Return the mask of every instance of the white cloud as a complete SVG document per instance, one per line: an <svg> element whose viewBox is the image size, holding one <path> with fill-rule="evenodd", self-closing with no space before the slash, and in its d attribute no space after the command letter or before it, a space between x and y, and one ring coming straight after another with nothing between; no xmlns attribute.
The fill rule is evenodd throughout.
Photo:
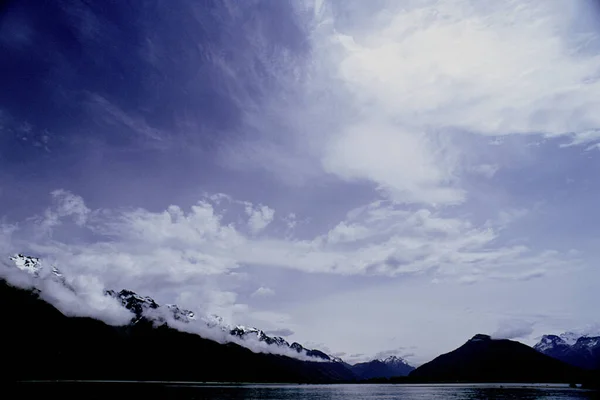
<svg viewBox="0 0 600 400"><path fill-rule="evenodd" d="M600 120L596 113L600 83L596 79L599 58L595 52L586 53L583 47L595 33L590 26L586 35L573 33L572 19L586 10L584 5L555 1L541 3L532 1L497 3L493 5L482 5L475 1L454 0L442 3L416 2L411 5L382 10L372 31L362 32L334 33L344 49L340 61L340 76L351 85L354 92L364 102L371 100L385 111L408 124L423 127L455 127L486 134L537 133L551 134L571 134L599 128Z"/></svg>
<svg viewBox="0 0 600 400"><path fill-rule="evenodd" d="M10 285L26 289L36 288L40 290L40 297L53 305L64 314L68 316L84 316L99 319L111 325L124 325L131 320L132 314L124 308L113 298L104 295L104 286L100 278L90 275L77 274L67 279L67 285L55 280L50 276L42 274L39 278L35 278L30 274L14 267L4 258L0 264L0 274Z"/></svg>
<svg viewBox="0 0 600 400"><path fill-rule="evenodd" d="M152 212L144 209L128 210L90 210L82 203L74 209L83 209L91 215L84 227L94 236L90 242L64 241L41 239L34 243L28 243L27 248L49 259L66 270L102 278L108 287L143 287L145 283L160 281L163 288L179 288L183 285L204 285L213 278L229 274L241 266L273 267L315 273L350 275L393 275L434 272L437 279L483 280L488 279L531 279L570 265L577 265L577 255L537 250L521 244L501 245L499 241L506 225L505 216L496 223L486 222L478 226L468 220L449 216L427 209L405 210L390 202L374 202L350 211L347 217L329 230L310 239L274 238L255 230L251 236L242 233L244 227L222 222L226 212L235 212L235 205L245 207L243 202L231 203L226 211L206 199L185 210L173 205L161 212ZM220 300L196 298L197 303L219 304ZM235 299L228 299L228 307L235 304ZM218 286L205 289L209 292L218 290Z"/></svg>
<svg viewBox="0 0 600 400"><path fill-rule="evenodd" d="M238 289L249 284L243 272L246 266L265 274L269 283L255 291L253 297L271 294L272 276L288 277L285 270L296 270L306 274L394 276L403 276L407 279L435 279L440 287L450 284L471 283L469 290L494 282L521 281L533 284L540 278L549 279L568 273L580 265L580 253L537 250L513 241L511 245L503 244L503 237L509 234L508 222L516 212L507 211L495 221L476 224L468 219L449 216L444 211L421 208L407 209L388 201L378 201L350 210L342 220L320 234L304 239L293 237L273 238L266 231L247 233L247 222L239 219L234 223L224 223L245 212L247 203L235 200L220 205L207 196L187 210L172 204L163 211L103 209L89 210L83 201L71 209L88 210L85 224L79 226L76 219L62 219L61 229L67 232L73 227L78 234L56 237L28 235L34 229L44 229L42 219L31 218L5 229L7 242L1 249L7 255L17 252L29 253L59 267L86 295L85 308L76 303L69 293L56 292L47 298L67 313L93 315L115 322L120 318L100 296L100 288L129 289L154 298L161 303L175 303L200 314L219 314L227 323L257 326L266 330L293 329L300 337L315 340L314 332L324 333L313 326L312 330L299 323L295 315L269 301L269 309L255 309L239 301ZM79 233L84 233L85 241L81 241ZM267 351L258 345L257 351Z"/></svg>
<svg viewBox="0 0 600 400"><path fill-rule="evenodd" d="M290 329L286 328L282 328L280 329L276 329L268 331L265 333L276 336L285 337L292 336L294 333L294 331Z"/></svg>
<svg viewBox="0 0 600 400"><path fill-rule="evenodd" d="M275 292L273 289L266 287L259 287L256 291L251 294L252 297L267 297L272 296L276 293Z"/></svg>
<svg viewBox="0 0 600 400"><path fill-rule="evenodd" d="M447 136L458 130L488 135L533 134L571 136L573 145L597 141L600 118L595 111L600 107L600 80L596 79L600 58L596 52L585 52L584 46L596 32L587 27L588 35L573 33L571 23L579 12L586 12L583 5L564 2L506 2L483 5L479 2L458 0L441 3L424 1L407 4L389 3L387 8L371 16L366 5L364 17L372 21L365 30L363 20L353 22L361 28L337 28L335 14L320 14L324 20L314 35L319 57L344 85L342 91L350 98L345 102L357 112L330 140L324 158L325 169L346 179L368 179L391 191L393 198L408 202L455 203L465 198L455 177L460 151L447 143L436 141L438 131ZM489 167L479 171L491 177L498 167Z"/></svg>
<svg viewBox="0 0 600 400"><path fill-rule="evenodd" d="M475 135L491 136L490 143L500 143L505 135L537 135L540 139L559 136L568 145L584 145L591 149L598 146L600 123L600 87L597 25L580 17L592 12L587 2L535 1L481 3L476 0L455 0L436 2L424 1L378 2L380 9L375 11L372 3L327 2L309 6L307 27L312 48L310 68L302 80L282 78L284 89L267 108L276 111L260 121L261 138L240 144L239 153L289 182L305 171L309 179L319 175L314 166L321 166L323 172L350 182L370 182L389 198L399 202L438 205L462 203L468 198L468 174L477 173L490 177L505 165L487 164L470 170L466 161L470 155L483 150ZM284 145L280 143L281 126L289 133ZM227 160L234 163L239 158L227 152ZM256 127L258 116L254 116L251 127ZM511 163L509 154L502 162Z"/></svg>
<svg viewBox="0 0 600 400"><path fill-rule="evenodd" d="M251 232L255 234L258 233L264 229L272 222L274 217L275 211L267 206L261 205L255 208L250 204L246 204L246 213L249 215L248 226Z"/></svg>
<svg viewBox="0 0 600 400"><path fill-rule="evenodd" d="M534 323L526 321L517 319L500 320L498 328L492 335L493 338L502 339L512 339L525 338L532 334L534 329Z"/></svg>
<svg viewBox="0 0 600 400"><path fill-rule="evenodd" d="M338 136L331 140L323 158L324 171L333 173L347 180L368 180L376 182L382 191L394 198L404 202L458 203L463 200L464 194L461 190L448 186L453 179L452 174L453 165L449 163L443 168L444 158L436 156L435 147L424 133L412 132L403 127L375 120L355 123L343 130Z"/></svg>
<svg viewBox="0 0 600 400"><path fill-rule="evenodd" d="M66 217L72 217L76 224L81 226L85 224L90 213L82 198L67 191L60 189L52 192L53 206L46 209L42 218L40 224L44 232L50 232L52 228L60 224L62 219Z"/></svg>
<svg viewBox="0 0 600 400"><path fill-rule="evenodd" d="M291 230L295 228L297 224L296 215L295 213L289 213L288 216L283 219L287 227L287 228Z"/></svg>
<svg viewBox="0 0 600 400"><path fill-rule="evenodd" d="M470 169L473 173L481 175L487 178L492 178L496 173L499 169L499 165L485 164L475 166Z"/></svg>
<svg viewBox="0 0 600 400"><path fill-rule="evenodd" d="M167 136L165 133L149 125L143 117L127 113L116 105L100 95L91 93L93 94L89 94L88 105L93 110L96 115L105 119L105 121L113 125L123 126L129 129L134 133L142 138L149 139L152 144L156 146L159 143L164 146L164 142Z"/></svg>

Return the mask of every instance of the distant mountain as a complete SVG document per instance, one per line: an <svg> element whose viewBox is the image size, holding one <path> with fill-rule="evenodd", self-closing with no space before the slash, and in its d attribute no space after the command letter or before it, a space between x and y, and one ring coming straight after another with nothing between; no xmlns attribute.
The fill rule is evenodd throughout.
<svg viewBox="0 0 600 400"><path fill-rule="evenodd" d="M387 357L389 358L378 360L373 360L369 362L358 363L352 366L351 369L358 378L364 380L378 378L389 378L401 376L406 376L416 368L409 365L406 361L399 357L393 356Z"/></svg>
<svg viewBox="0 0 600 400"><path fill-rule="evenodd" d="M571 382L579 380L583 375L583 371L578 368L543 354L521 343L509 340L496 340L487 335L478 334L454 351L442 355L412 371L409 376L415 380L431 382L536 382L540 383L551 382Z"/></svg>
<svg viewBox="0 0 600 400"><path fill-rule="evenodd" d="M544 335L538 343L533 347L539 352L578 367L586 369L600 369L600 336L579 336L572 333L558 335Z"/></svg>

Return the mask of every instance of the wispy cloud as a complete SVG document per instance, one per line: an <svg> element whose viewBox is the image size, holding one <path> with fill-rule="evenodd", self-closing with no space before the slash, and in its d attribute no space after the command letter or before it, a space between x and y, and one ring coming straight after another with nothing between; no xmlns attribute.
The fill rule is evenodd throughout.
<svg viewBox="0 0 600 400"><path fill-rule="evenodd" d="M165 133L149 124L144 117L126 112L118 106L99 94L89 94L88 105L93 115L110 125L127 128L129 133L137 136L142 139L149 140L154 144L162 142L167 138Z"/></svg>

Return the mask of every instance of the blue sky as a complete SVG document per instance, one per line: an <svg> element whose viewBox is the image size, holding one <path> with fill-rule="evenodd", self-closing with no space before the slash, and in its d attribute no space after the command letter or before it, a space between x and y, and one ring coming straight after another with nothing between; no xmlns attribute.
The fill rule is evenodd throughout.
<svg viewBox="0 0 600 400"><path fill-rule="evenodd" d="M431 1L189 1L101 2L9 2L0 11L0 199L2 259L18 251L43 257L75 277L115 289L127 288L198 311L222 315L226 320L290 334L289 339L316 346L352 361L394 352L417 364L458 345L477 332L491 333L532 343L540 334L585 329L598 323L598 248L600 141L600 10L593 1L511 1L488 3L465 0Z"/></svg>

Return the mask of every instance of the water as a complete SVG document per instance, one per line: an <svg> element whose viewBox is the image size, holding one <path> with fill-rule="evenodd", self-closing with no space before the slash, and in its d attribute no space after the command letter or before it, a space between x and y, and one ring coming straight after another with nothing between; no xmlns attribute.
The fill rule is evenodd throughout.
<svg viewBox="0 0 600 400"><path fill-rule="evenodd" d="M34 398L38 400L58 398L89 399L113 399L122 398L133 399L230 400L285 400L296 399L319 400L345 400L349 399L372 400L390 400L394 399L411 400L438 399L442 400L491 399L495 400L514 399L534 399L555 400L578 399L600 399L600 392L570 388L565 385L527 385L510 384L500 385L494 384L460 385L294 385L221 385L162 383L113 383L109 382L99 383L81 382L79 383L34 383L18 385L17 390L5 393L3 398Z"/></svg>

